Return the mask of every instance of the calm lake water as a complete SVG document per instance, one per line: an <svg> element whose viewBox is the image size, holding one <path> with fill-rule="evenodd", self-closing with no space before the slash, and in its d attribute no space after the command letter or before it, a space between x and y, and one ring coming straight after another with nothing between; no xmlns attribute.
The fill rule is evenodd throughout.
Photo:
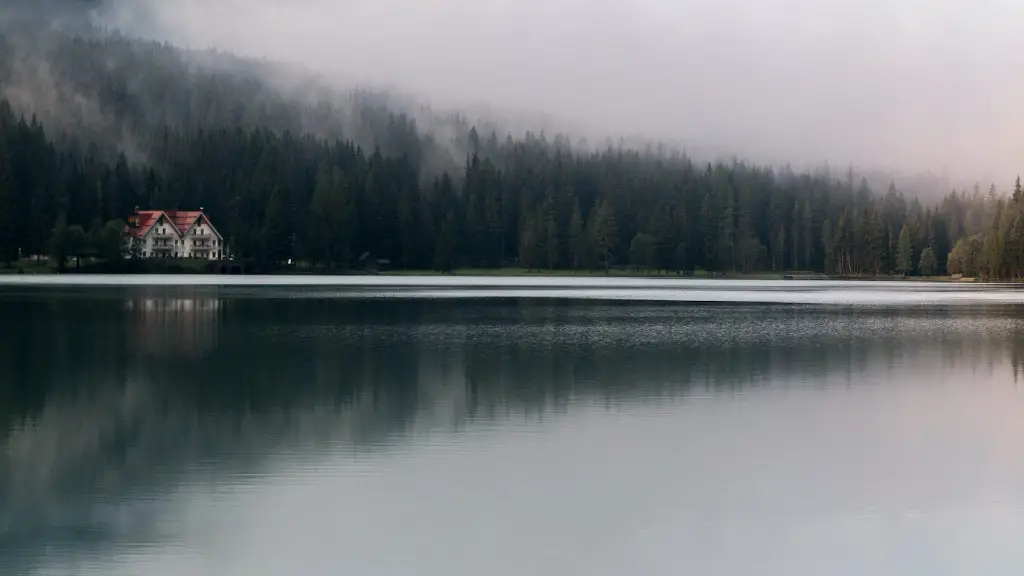
<svg viewBox="0 0 1024 576"><path fill-rule="evenodd" d="M0 277L0 574L271 575L339 574L456 576L587 575L959 575L1024 573L1024 365L1024 292L1005 286L893 283L687 281L622 279L135 277L18 277Z"/></svg>

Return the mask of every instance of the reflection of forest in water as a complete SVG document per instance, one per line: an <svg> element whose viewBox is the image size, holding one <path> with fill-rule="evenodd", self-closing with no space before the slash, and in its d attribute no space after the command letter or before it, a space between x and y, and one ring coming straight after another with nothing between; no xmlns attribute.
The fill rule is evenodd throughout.
<svg viewBox="0 0 1024 576"><path fill-rule="evenodd" d="M1009 380L1022 368L1024 324L1011 309L899 310L726 305L710 306L550 301L369 301L321 299L221 298L215 288L145 288L11 298L0 292L0 313L6 328L0 336L0 389L5 420L0 457L0 522L12 528L0 549L37 538L81 540L83 534L128 533L141 538L146 530L124 528L125 515L102 510L96 502L173 489L183 478L207 473L218 477L253 469L279 451L314 450L328 445L353 450L391 449L418 435L447 432L521 415L557 414L577 404L682 401L690 394L711 395L739 390L851 386L880 382L923 385L916 377L939 370L964 374L965 385L982 376Z"/></svg>

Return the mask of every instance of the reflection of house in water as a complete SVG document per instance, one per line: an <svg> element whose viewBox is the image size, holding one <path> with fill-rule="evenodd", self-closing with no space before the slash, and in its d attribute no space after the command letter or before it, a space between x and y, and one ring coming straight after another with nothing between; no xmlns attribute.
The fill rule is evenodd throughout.
<svg viewBox="0 0 1024 576"><path fill-rule="evenodd" d="M209 352L216 346L222 301L215 297L197 295L192 297L144 297L127 299L126 304L138 348L149 354L160 356L199 356Z"/></svg>

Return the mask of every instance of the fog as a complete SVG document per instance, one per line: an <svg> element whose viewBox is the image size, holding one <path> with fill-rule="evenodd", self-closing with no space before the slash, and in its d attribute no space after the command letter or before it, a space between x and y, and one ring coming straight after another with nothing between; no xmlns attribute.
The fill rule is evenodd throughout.
<svg viewBox="0 0 1024 576"><path fill-rule="evenodd" d="M241 54L301 63L343 83L399 87L438 105L487 104L497 108L546 112L570 126L585 126L588 135L640 135L684 144L723 149L761 162L820 162L942 173L961 178L1009 182L1019 169L1017 159L1024 156L1024 119L1016 104L1024 86L1024 50L1017 23L1024 21L1024 4L1007 0L966 3L946 0L613 0L202 0L116 0L104 22L131 32L195 48L215 47Z"/></svg>

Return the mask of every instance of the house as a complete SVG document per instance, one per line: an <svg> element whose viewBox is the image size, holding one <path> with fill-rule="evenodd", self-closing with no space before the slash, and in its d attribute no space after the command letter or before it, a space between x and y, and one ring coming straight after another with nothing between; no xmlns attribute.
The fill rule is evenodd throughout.
<svg viewBox="0 0 1024 576"><path fill-rule="evenodd" d="M201 207L198 211L162 210L140 210L136 209L135 214L130 218L126 232L128 237L128 251L131 257L169 259L192 259L219 260L227 257L223 238L214 226Z"/></svg>

